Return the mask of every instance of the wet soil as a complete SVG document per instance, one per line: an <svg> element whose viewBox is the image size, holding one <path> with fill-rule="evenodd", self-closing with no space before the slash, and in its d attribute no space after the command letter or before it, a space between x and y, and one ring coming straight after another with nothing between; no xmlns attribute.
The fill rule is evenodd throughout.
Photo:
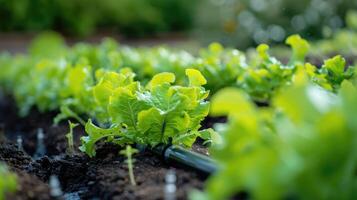
<svg viewBox="0 0 357 200"><path fill-rule="evenodd" d="M73 155L66 154L66 142L65 135L68 131L68 126L65 122L55 126L51 125L55 113L42 114L35 110L31 111L31 114L24 118L18 117L16 108L12 99L0 95L0 162L6 163L11 170L18 175L18 188L16 192L10 195L8 199L55 199L50 193L49 180L51 175L57 175L64 195L56 199L149 199L164 199L165 175L172 170L176 173L177 177L176 185L177 189L176 195L177 199L187 199L187 194L193 189L202 189L207 176L194 171L176 166L171 166L159 157L149 152L141 152L135 155L134 174L137 183L136 187L130 184L125 158L119 155L120 147L113 144L98 144L96 157L90 158L78 151ZM46 148L46 155L38 159L32 157L36 151L37 145L37 133L39 128L43 129L45 136L44 144ZM83 128L77 127L74 131L74 141L76 149L80 144L80 137L85 134ZM192 148L197 152L208 155L207 148L201 145L199 140ZM212 126L215 121L221 122L226 119L206 119L204 127ZM16 141L19 135L23 140L23 151L19 148Z"/></svg>

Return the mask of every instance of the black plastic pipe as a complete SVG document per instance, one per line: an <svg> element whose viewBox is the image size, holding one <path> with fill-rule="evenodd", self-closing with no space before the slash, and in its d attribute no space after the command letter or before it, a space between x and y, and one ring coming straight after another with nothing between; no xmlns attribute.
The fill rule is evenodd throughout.
<svg viewBox="0 0 357 200"><path fill-rule="evenodd" d="M213 160L207 156L191 151L179 146L175 145L171 145L167 146L163 145L160 145L150 150L161 156L165 159L166 162L171 163L176 163L196 170L202 172L206 174L210 174L215 172L217 170L217 166L214 160Z"/></svg>

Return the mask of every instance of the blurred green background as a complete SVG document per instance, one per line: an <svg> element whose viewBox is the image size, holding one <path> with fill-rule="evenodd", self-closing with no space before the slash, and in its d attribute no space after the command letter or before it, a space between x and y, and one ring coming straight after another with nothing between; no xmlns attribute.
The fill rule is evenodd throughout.
<svg viewBox="0 0 357 200"><path fill-rule="evenodd" d="M261 43L275 44L283 42L288 35L297 33L310 40L333 37L331 36L340 29L346 27L346 15L357 8L357 0L228 0L0 0L0 32L5 33L35 33L47 30L55 30L69 37L76 37L83 38L100 33L106 33L117 34L125 38L141 38L156 37L161 35L180 34L187 38L191 38L205 45L213 41L218 41L226 45L243 49ZM350 27L357 26L356 16L349 21Z"/></svg>
<svg viewBox="0 0 357 200"><path fill-rule="evenodd" d="M14 1L10 0L0 0L0 20L1 18L0 29L3 31L28 31L55 30L72 35L86 36L95 32L104 30L117 31L127 36L142 36L161 32L172 31L181 31L186 30L192 27L194 9L196 5L195 1L185 0L18 0Z"/></svg>

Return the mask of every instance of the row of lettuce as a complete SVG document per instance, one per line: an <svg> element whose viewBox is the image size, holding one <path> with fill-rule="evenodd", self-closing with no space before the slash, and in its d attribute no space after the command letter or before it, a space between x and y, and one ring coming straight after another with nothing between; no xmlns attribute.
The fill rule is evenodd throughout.
<svg viewBox="0 0 357 200"><path fill-rule="evenodd" d="M0 80L9 90L13 91L22 115L26 115L32 106L36 106L42 111L55 110L63 104L63 100L74 96L75 91L59 91L64 89L71 90L76 81L82 82L75 87L80 88L80 84L90 87L98 83L100 78L96 77L95 73L111 71L118 73L125 68L129 68L135 75L135 79L146 85L154 75L163 72L170 72L176 75L175 84L180 85L188 84L185 74L186 69L192 68L200 71L208 82L203 86L213 94L222 88L231 86L240 88L247 92L253 101L269 103L273 93L283 86L291 83L292 78L298 66L302 66L307 72L313 82L328 90L335 91L343 79L352 77L353 70L345 70L345 60L339 56L334 57L325 61L323 66L314 66L308 63L304 63L304 59L309 50L310 46L307 42L296 35L290 37L286 40L292 49L292 55L288 64L284 64L268 54L269 47L263 44L257 47L257 53L252 55L233 49L225 49L218 43L211 44L208 48L202 49L195 55L185 51L171 49L163 47L149 48L133 48L122 46L110 39L105 40L99 45L80 43L70 48L65 45L63 39L54 34L46 34L36 39L30 47L28 55L15 55L3 54L0 58L2 69ZM86 80L70 79L78 76ZM21 84L30 80L31 84ZM28 97L22 93L32 94ZM47 88L45 91L40 87Z"/></svg>
<svg viewBox="0 0 357 200"><path fill-rule="evenodd" d="M309 48L308 42L296 35L289 37L285 42L292 47L292 55L287 65L268 54L269 47L263 44L257 47L256 55L249 55L234 49L226 49L216 42L195 55L182 51L162 47L154 48L132 48L119 45L112 40L106 40L97 46L88 44L78 44L69 48L56 35L47 35L35 40L31 46L28 55L2 55L0 59L1 70L0 83L7 92L13 95L18 105L22 116L28 115L33 107L43 112L59 111L54 123L67 119L76 120L84 126L88 135L82 138L81 150L91 156L95 156L95 143L103 139L120 145L139 144L154 146L160 143L172 143L190 148L197 137L212 141L212 157L218 161L219 171L208 179L206 192L192 192L191 199L228 199L242 192L246 192L255 199L298 198L338 198L352 199L356 197L357 185L355 172L357 165L357 138L356 134L357 96L354 67L345 65L344 57L338 56L325 60L323 66L315 66L304 61ZM228 116L228 123L218 124L213 129L201 130L201 122L209 114L216 116ZM264 103L264 107L255 106Z"/></svg>

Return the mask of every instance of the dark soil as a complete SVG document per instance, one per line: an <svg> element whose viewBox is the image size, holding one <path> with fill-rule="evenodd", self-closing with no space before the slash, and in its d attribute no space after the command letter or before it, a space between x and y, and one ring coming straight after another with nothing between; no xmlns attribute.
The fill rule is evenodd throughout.
<svg viewBox="0 0 357 200"><path fill-rule="evenodd" d="M27 172L29 167L33 161L31 157L27 155L22 151L19 151L17 146L7 141L0 141L0 161L5 162L10 168L13 171L17 174L17 181L18 187L16 192L7 196L8 199L50 199L50 190L48 185L42 181L36 176Z"/></svg>
<svg viewBox="0 0 357 200"><path fill-rule="evenodd" d="M68 131L68 126L65 122L55 126L51 125L55 113L42 114L34 109L28 117L22 118L17 117L17 110L12 99L8 97L1 97L0 102L0 161L6 163L12 171L16 173L18 177L18 188L16 192L9 197L9 199L54 199L50 195L50 190L48 182L51 175L57 175L64 193L63 199L164 199L165 176L169 170L174 170L177 176L177 191L176 193L177 199L187 199L188 192L194 188L201 189L207 176L194 171L167 164L159 157L149 152L141 152L135 155L134 173L137 184L135 187L131 185L129 179L127 165L124 161L124 157L117 155L121 148L113 144L99 144L97 148L97 154L95 158L91 158L79 152L72 156L66 155L66 142L65 135ZM35 152L37 147L37 132L40 127L44 130L45 137L46 155L41 158L36 160L31 157ZM75 138L75 146L78 147L80 143L79 139L84 133L83 128L76 128L74 132ZM200 141L192 148L197 152L208 155L207 148L201 145ZM222 122L226 119L209 119L204 123L204 127L211 127L214 122ZM16 143L16 138L20 135L23 139L23 151L19 149Z"/></svg>

